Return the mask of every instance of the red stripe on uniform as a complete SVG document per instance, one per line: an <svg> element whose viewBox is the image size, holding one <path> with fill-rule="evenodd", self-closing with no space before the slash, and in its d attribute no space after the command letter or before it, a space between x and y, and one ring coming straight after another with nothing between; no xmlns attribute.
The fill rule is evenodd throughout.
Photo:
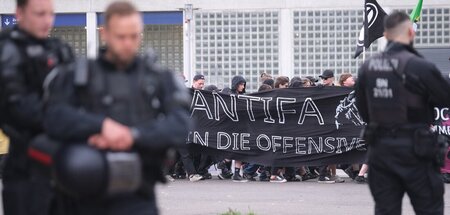
<svg viewBox="0 0 450 215"><path fill-rule="evenodd" d="M29 148L28 151L28 156L33 159L45 165L50 165L52 164L52 160L51 156L35 149L31 148Z"/></svg>

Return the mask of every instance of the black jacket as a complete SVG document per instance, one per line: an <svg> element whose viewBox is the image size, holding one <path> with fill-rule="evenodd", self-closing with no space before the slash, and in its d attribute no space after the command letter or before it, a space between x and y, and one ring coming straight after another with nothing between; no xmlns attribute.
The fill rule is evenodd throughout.
<svg viewBox="0 0 450 215"><path fill-rule="evenodd" d="M229 93L234 94L245 94L246 92L245 93L245 88L244 89L242 92L237 92L238 85L243 83L245 87L245 84L246 86L246 80L241 76L234 76L232 79L232 83L231 92Z"/></svg>
<svg viewBox="0 0 450 215"><path fill-rule="evenodd" d="M42 97L44 93L44 83L47 76L56 65L68 63L72 62L74 58L71 48L57 39L51 38L43 40L35 38L16 27L12 29L3 31L0 36L0 77L1 97L3 109L1 114L5 117L3 122L20 131L27 131L33 134L38 133L42 131L43 105Z"/></svg>
<svg viewBox="0 0 450 215"><path fill-rule="evenodd" d="M72 62L74 58L72 51L68 45L63 43L57 39L50 38L43 40L37 39L16 27L0 32L0 123L4 132L9 136L11 144L10 143L9 157L5 166L5 180L10 179L17 180L17 178L28 177L26 152L29 141L35 136L43 132L44 101L46 84L52 77L52 71L55 66Z"/></svg>
<svg viewBox="0 0 450 215"><path fill-rule="evenodd" d="M189 111L190 97L185 88L175 76L167 70L154 67L149 68L146 59L139 57L124 71L120 71L111 63L102 57L94 61L90 61L86 67L88 71L87 84L81 85L76 81L81 65L59 68L64 72L57 79L52 87L52 92L49 106L44 124L49 136L56 139L69 142L74 141L86 141L92 135L101 133L102 123L106 116L139 132L135 144L135 149L153 149L178 144L184 144L187 133L190 126Z"/></svg>
<svg viewBox="0 0 450 215"><path fill-rule="evenodd" d="M433 123L433 107L446 107L450 106L450 85L443 77L435 65L425 60L410 46L394 42L390 42L387 47L384 53L376 55L365 62L361 67L359 71L355 92L357 97L356 102L360 114L366 123L370 123L376 120L370 113L369 109L374 107L369 104L374 100L371 98L373 93L371 88L368 83L371 81L367 76L372 76L378 71L370 71L369 64L372 59L383 57L383 55L392 56L402 54L413 55L408 61L404 68L404 77L406 77L403 85L411 95L421 101L421 107L414 107L410 106L406 107L408 123L421 124L429 124ZM386 116L394 121L397 116L394 114ZM385 113L389 113L387 108L391 108L393 104L386 106ZM405 96L403 94L399 99ZM396 103L400 101L392 101Z"/></svg>

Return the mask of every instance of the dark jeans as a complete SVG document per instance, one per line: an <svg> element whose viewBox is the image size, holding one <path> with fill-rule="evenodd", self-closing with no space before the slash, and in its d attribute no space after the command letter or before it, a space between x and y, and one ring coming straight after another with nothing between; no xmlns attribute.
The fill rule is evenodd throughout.
<svg viewBox="0 0 450 215"><path fill-rule="evenodd" d="M10 136L10 152L4 161L4 165L2 173L2 178L3 187L2 196L4 212L5 215L27 215L31 214L42 215L48 215L53 197L53 192L50 185L50 181L48 178L38 175L31 174L30 167L26 153L23 148L17 147L22 145L14 138Z"/></svg>
<svg viewBox="0 0 450 215"><path fill-rule="evenodd" d="M38 181L27 179L19 179L15 178L17 179L9 180L10 179L3 180L3 189L2 194L4 213L6 215L48 215L50 210L51 204L53 200L53 193L49 183L42 180Z"/></svg>
<svg viewBox="0 0 450 215"><path fill-rule="evenodd" d="M318 167L319 173L319 177L325 177L330 176L330 173L328 169L328 165L324 165L326 166L322 166Z"/></svg>
<svg viewBox="0 0 450 215"><path fill-rule="evenodd" d="M244 173L247 174L251 175L255 174L258 169L259 168L262 166L255 164L247 164L243 170Z"/></svg>
<svg viewBox="0 0 450 215"><path fill-rule="evenodd" d="M189 176L195 174L197 174L197 171L194 164L194 157L187 147L181 147L178 149L179 155L180 153L181 160L184 166L184 168Z"/></svg>
<svg viewBox="0 0 450 215"><path fill-rule="evenodd" d="M208 173L208 171L211 166L214 162L212 157L208 155L204 154L201 154L198 166L197 171L199 174L204 174Z"/></svg>
<svg viewBox="0 0 450 215"><path fill-rule="evenodd" d="M375 214L379 215L384 214L401 214L403 196L406 192L411 200L413 208L416 214L443 214L443 202L444 186L440 176L438 168L434 167L431 161L420 159L416 156L413 150L413 140L409 137L381 137L370 146L369 151L369 186L373 197L375 201Z"/></svg>
<svg viewBox="0 0 450 215"><path fill-rule="evenodd" d="M208 173L208 171L209 167L213 164L213 160L210 156L203 154L195 154L189 151L190 150L186 147L181 147L178 149L179 155L180 153L181 160L188 175L199 174L204 174Z"/></svg>

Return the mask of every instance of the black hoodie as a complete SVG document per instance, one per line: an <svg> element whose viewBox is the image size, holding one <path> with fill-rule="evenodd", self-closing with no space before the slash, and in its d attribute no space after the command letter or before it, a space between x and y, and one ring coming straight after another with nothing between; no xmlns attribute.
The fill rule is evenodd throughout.
<svg viewBox="0 0 450 215"><path fill-rule="evenodd" d="M241 76L234 76L232 79L231 94L245 94L245 87L244 90L241 92L237 92L238 85L242 83L244 83L244 86L246 86L246 80Z"/></svg>

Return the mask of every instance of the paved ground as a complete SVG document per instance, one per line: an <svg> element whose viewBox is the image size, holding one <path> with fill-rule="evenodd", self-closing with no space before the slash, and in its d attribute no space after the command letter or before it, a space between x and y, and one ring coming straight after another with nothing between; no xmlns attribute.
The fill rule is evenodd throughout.
<svg viewBox="0 0 450 215"><path fill-rule="evenodd" d="M373 202L367 185L356 184L346 177L347 182L340 184L319 184L314 180L303 182L295 182L280 184L265 182L233 183L232 181L220 181L215 176L213 180L203 181L196 183L192 183L185 180L181 180L163 185L157 186L157 192L159 207L162 215L215 215L224 213L231 209L241 212L243 215L253 211L256 215L277 214L338 215L356 215L373 214ZM403 214L407 215L414 214L406 196L403 205ZM445 197L446 206L445 211L450 212L450 193L446 192ZM446 190L450 189L450 185L446 185ZM2 210L0 210L0 215L3 215Z"/></svg>
<svg viewBox="0 0 450 215"><path fill-rule="evenodd" d="M282 184L277 184L266 182L234 183L230 181L221 181L217 179L193 183L183 180L159 186L157 190L160 210L163 215L181 214L194 215L199 215L220 214L226 212L230 209L236 210L246 215L249 212L253 212L258 215L271 214L282 214L335 215L350 215L373 214L373 202L367 185L356 184L347 178L347 182L340 184L319 184L315 181L298 182L294 182ZM403 214L414 214L408 198L405 196L403 206ZM450 195L447 191L445 195L446 208L445 212L450 212ZM446 185L446 190L450 189L450 185Z"/></svg>

